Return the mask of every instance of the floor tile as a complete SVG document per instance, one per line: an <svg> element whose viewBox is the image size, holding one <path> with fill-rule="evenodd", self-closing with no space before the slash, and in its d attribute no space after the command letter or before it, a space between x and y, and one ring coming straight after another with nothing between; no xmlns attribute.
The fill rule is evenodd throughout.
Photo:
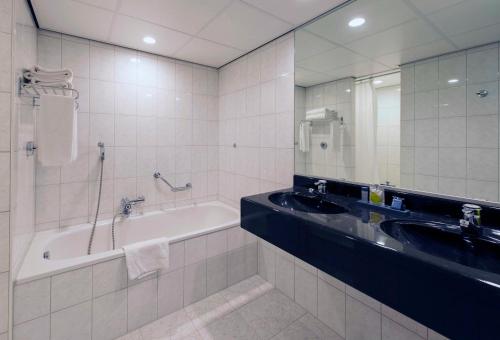
<svg viewBox="0 0 500 340"><path fill-rule="evenodd" d="M203 328L199 330L199 332L204 340L235 340L237 339L242 340L246 339L251 340L259 339L257 333L248 324L237 311L235 311L223 317Z"/></svg>
<svg viewBox="0 0 500 340"><path fill-rule="evenodd" d="M315 339L322 340L342 340L342 338L332 330L310 314L306 314L306 315L296 321L281 332L277 336L272 339L275 340L311 340Z"/></svg>
<svg viewBox="0 0 500 340"><path fill-rule="evenodd" d="M142 336L142 340L149 340L170 339L172 338L181 339L188 336L196 331L196 329L194 325L184 309L183 309L166 316L156 321L141 327L140 332Z"/></svg>
<svg viewBox="0 0 500 340"><path fill-rule="evenodd" d="M251 301L256 299L266 292L272 289L271 285L258 276L257 275L242 281L234 285L229 287L221 292L221 293L231 305L234 308L238 308L242 306Z"/></svg>
<svg viewBox="0 0 500 340"><path fill-rule="evenodd" d="M305 314L305 310L283 294L277 290L273 289L257 299L249 303L238 310L251 327L255 329L261 339L269 339L280 332L295 321Z"/></svg>
<svg viewBox="0 0 500 340"><path fill-rule="evenodd" d="M233 308L224 297L222 294L218 293L212 295L185 308L186 313L192 320L196 327L200 328L210 323L215 320L220 318L229 313L233 310Z"/></svg>

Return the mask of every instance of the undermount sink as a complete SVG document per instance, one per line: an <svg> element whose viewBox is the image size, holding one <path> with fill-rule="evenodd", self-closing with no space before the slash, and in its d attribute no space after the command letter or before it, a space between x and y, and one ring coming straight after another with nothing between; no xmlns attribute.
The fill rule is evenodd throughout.
<svg viewBox="0 0 500 340"><path fill-rule="evenodd" d="M294 192L280 192L269 195L269 200L274 204L292 210L320 214L337 214L346 212L346 209L334 203L324 200L318 196L310 196Z"/></svg>
<svg viewBox="0 0 500 340"><path fill-rule="evenodd" d="M432 255L444 258L463 265L470 267L500 274L500 233L485 228L488 237L465 237L459 226L436 222L405 220L389 220L381 223L380 226L383 232L392 237L405 244Z"/></svg>

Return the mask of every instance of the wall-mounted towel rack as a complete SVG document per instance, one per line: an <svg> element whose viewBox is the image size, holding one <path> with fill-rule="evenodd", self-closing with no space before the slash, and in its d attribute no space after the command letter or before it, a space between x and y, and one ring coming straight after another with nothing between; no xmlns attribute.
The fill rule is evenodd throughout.
<svg viewBox="0 0 500 340"><path fill-rule="evenodd" d="M78 109L79 105L78 101L79 97L79 91L73 88L68 88L56 86L43 85L39 84L33 84L29 82L22 78L19 82L19 95L33 98L33 106L39 106L36 103L36 99L39 99L42 94L49 94L67 96L71 96L75 101L76 108Z"/></svg>

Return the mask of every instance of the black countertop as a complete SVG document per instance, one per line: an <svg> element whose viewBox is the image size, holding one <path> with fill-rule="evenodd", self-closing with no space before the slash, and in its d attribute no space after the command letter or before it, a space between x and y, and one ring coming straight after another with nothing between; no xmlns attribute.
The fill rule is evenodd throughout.
<svg viewBox="0 0 500 340"><path fill-rule="evenodd" d="M404 219L427 220L456 224L458 220L454 217L433 214L425 211L415 211L405 214L377 209L359 204L357 194L351 195L341 194L327 194L325 199L347 209L345 213L324 215L291 210L271 203L268 198L271 192L243 198L241 202L241 222L243 228L354 287L446 336L455 339L500 339L500 331L496 326L500 312L500 264L497 273L474 268L420 251L389 236L380 229L380 222L391 219ZM301 185L287 190L303 192L307 189Z"/></svg>

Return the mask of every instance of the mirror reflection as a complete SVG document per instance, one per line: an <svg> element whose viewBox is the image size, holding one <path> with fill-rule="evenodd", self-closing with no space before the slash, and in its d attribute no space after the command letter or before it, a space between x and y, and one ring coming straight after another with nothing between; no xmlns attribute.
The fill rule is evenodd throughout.
<svg viewBox="0 0 500 340"><path fill-rule="evenodd" d="M500 18L497 14L500 6L497 2L489 0L444 1L386 0L381 1L357 0L303 27L295 33L295 172L301 174L367 183L392 185L408 189L494 201L499 201L499 54Z"/></svg>

